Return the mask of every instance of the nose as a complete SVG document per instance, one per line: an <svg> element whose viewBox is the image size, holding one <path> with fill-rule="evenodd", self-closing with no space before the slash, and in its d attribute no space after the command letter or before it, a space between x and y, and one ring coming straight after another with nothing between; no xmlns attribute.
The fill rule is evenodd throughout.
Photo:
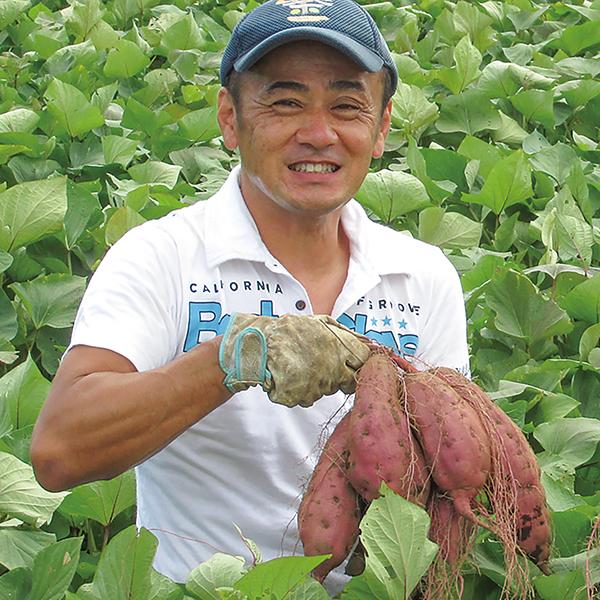
<svg viewBox="0 0 600 600"><path fill-rule="evenodd" d="M338 139L338 136L331 117L326 110L315 110L303 113L301 122L296 133L296 139L300 144L309 145L317 149L325 148L336 143Z"/></svg>

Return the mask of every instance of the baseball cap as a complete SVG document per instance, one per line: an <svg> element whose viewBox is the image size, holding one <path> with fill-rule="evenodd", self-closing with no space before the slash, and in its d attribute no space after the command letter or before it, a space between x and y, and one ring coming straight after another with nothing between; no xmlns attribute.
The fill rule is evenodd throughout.
<svg viewBox="0 0 600 600"><path fill-rule="evenodd" d="M243 71L250 69L257 61L273 49L292 41L311 40L326 44L337 49L368 71L375 72L385 67L390 71L393 89L397 87L398 74L390 52L375 22L365 9L353 0L269 0L247 14L235 27L222 58L220 73L221 84L225 85L232 70Z"/></svg>

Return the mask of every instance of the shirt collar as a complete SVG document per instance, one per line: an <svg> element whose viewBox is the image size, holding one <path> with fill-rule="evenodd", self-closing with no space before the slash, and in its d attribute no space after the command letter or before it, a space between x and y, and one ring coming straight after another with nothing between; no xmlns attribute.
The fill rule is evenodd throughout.
<svg viewBox="0 0 600 600"><path fill-rule="evenodd" d="M233 169L225 182L218 192L207 201L207 216L205 222L204 236L208 266L212 268L228 260L237 259L264 262L268 259L270 255L261 239L255 223L243 199L239 185L240 165Z"/></svg>
<svg viewBox="0 0 600 600"><path fill-rule="evenodd" d="M240 166L238 164L232 171L220 190L207 201L207 216L205 222L204 238L208 265L212 268L228 260L240 259L265 263L273 259L261 238L255 223L243 199L239 185ZM409 264L411 239L370 220L361 205L354 199L343 207L341 218L343 227L350 240L352 259L364 269L378 275L407 273L411 271Z"/></svg>

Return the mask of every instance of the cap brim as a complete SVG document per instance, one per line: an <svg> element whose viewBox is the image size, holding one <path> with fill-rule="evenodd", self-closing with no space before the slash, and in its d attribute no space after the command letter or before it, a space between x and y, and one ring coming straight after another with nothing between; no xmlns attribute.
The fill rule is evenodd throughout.
<svg viewBox="0 0 600 600"><path fill-rule="evenodd" d="M302 26L283 30L271 36L259 44L234 63L234 70L239 71L245 71L249 69L259 60L269 52L280 46L293 41L312 40L326 44L338 50L369 72L378 72L385 66L383 60L371 50L347 36L338 32L318 27Z"/></svg>

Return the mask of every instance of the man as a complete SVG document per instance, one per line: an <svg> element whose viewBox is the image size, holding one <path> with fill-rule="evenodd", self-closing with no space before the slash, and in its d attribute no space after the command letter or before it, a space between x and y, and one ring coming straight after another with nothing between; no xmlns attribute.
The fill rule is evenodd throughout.
<svg viewBox="0 0 600 600"><path fill-rule="evenodd" d="M226 147L239 150L241 163L215 197L134 229L113 247L93 277L77 317L71 341L37 425L32 445L32 459L40 482L50 489L63 489L91 480L112 477L137 464L138 524L152 530L160 540L155 568L178 581L184 581L192 568L218 550L248 556L234 525L258 544L265 558L300 552L294 514L323 437L347 410L356 371L369 355L363 334L425 364L463 367L467 364L464 309L457 275L439 250L371 222L353 198L367 173L371 159L383 154L397 75L390 53L370 16L351 0L269 1L240 21L223 56L218 116Z"/></svg>

